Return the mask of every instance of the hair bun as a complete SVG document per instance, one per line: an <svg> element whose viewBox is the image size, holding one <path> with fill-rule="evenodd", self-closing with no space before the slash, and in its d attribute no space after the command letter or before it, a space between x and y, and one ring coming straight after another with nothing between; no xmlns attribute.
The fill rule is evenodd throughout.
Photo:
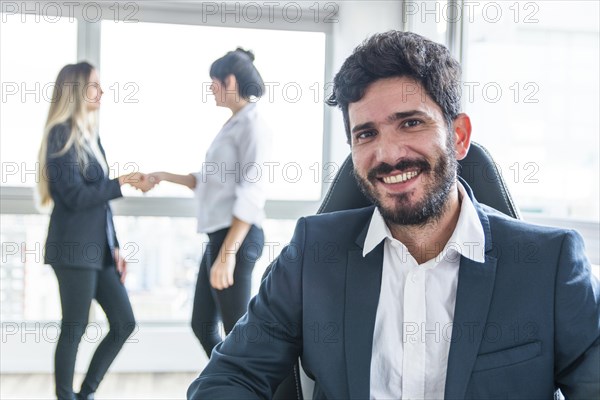
<svg viewBox="0 0 600 400"><path fill-rule="evenodd" d="M237 47L235 51L236 51L240 52L244 54L253 62L255 59L254 53L250 50L246 50L240 47Z"/></svg>

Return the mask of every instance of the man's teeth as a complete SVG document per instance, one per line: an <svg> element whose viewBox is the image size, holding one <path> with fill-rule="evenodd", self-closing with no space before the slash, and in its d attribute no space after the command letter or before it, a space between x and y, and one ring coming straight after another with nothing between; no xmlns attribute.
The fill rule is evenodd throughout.
<svg viewBox="0 0 600 400"><path fill-rule="evenodd" d="M393 176L384 177L383 182L387 184L391 184L404 182L417 176L419 172L413 171L411 172L407 172Z"/></svg>

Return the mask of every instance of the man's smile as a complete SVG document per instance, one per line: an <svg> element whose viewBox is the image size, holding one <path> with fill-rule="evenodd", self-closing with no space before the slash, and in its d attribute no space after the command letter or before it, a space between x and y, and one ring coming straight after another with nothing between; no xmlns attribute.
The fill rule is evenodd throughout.
<svg viewBox="0 0 600 400"><path fill-rule="evenodd" d="M407 181L413 179L419 175L420 171L411 171L405 172L383 177L377 178L379 180L387 184L393 184L402 183Z"/></svg>

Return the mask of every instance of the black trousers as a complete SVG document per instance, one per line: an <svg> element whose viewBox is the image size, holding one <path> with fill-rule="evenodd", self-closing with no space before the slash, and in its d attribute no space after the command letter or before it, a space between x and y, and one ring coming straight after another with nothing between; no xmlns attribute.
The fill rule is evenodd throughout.
<svg viewBox="0 0 600 400"><path fill-rule="evenodd" d="M239 318L245 314L251 293L252 274L256 261L262 254L264 243L264 235L262 229L253 225L241 245L236 255L236 266L234 272L234 285L224 290L216 290L210 284L210 270L216 258L228 231L227 228L209 234L209 242L206 248L201 261L196 285L191 324L194 332L209 358L214 346L223 339L219 329L219 320L223 323L225 334L229 333Z"/></svg>
<svg viewBox="0 0 600 400"><path fill-rule="evenodd" d="M58 341L55 354L55 372L56 394L59 400L74 398L73 387L73 379L75 363L78 347L88 324L88 318L92 299L96 299L106 314L110 328L107 334L98 346L93 356L81 388L81 393L86 394L95 392L105 374L126 340L132 333L136 324L130 302L124 286L121 282L114 265L100 270L95 270L84 268L71 268L53 267L58 280L61 302L62 316L61 331Z"/></svg>

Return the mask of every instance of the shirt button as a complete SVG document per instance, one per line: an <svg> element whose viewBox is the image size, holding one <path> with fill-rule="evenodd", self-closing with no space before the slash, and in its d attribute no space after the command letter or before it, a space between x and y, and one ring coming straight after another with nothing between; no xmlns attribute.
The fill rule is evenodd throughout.
<svg viewBox="0 0 600 400"><path fill-rule="evenodd" d="M416 272L415 272L411 274L411 282L416 283L418 279L418 276Z"/></svg>

